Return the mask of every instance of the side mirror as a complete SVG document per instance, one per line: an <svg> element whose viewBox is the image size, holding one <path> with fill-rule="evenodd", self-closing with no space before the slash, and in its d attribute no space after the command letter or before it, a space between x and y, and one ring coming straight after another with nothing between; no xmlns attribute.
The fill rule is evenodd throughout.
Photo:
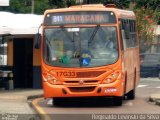
<svg viewBox="0 0 160 120"><path fill-rule="evenodd" d="M35 38L34 44L34 48L39 49L41 44L41 34L40 33L36 33Z"/></svg>

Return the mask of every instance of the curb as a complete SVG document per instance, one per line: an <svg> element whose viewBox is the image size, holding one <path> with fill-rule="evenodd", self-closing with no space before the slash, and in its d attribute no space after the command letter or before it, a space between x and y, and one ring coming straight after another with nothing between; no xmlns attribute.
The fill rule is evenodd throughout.
<svg viewBox="0 0 160 120"><path fill-rule="evenodd" d="M1 94L1 91L0 93L0 100L18 100L26 102L29 100L32 100L38 98L43 97L43 93L39 92L41 93L35 93L27 95L24 94L26 93L21 93L21 94L12 92L4 93L6 94Z"/></svg>
<svg viewBox="0 0 160 120"><path fill-rule="evenodd" d="M9 96L11 95L4 96L0 96L0 99L3 100L15 100L13 101L19 100L25 102L38 98L43 97L43 94L38 94L36 95L23 96L21 95L15 95Z"/></svg>
<svg viewBox="0 0 160 120"><path fill-rule="evenodd" d="M14 101L18 100L26 102L27 101L27 97L21 96L14 96L14 94L11 98L11 96L0 96L0 99L3 100L16 100Z"/></svg>
<svg viewBox="0 0 160 120"><path fill-rule="evenodd" d="M150 102L154 102L156 104L154 105L159 105L160 107L160 94L152 94L149 98L149 99Z"/></svg>
<svg viewBox="0 0 160 120"><path fill-rule="evenodd" d="M47 116L47 114L38 104L39 101L43 99L44 98L37 98L39 99L35 99L31 102L31 106L35 109L39 116L40 116L41 120L52 120L49 116L48 114Z"/></svg>
<svg viewBox="0 0 160 120"><path fill-rule="evenodd" d="M27 96L27 102L29 100L33 100L34 99L43 97L43 94L36 94L38 95L33 95Z"/></svg>
<svg viewBox="0 0 160 120"><path fill-rule="evenodd" d="M149 98L149 102L155 102L155 99L154 99L150 97Z"/></svg>
<svg viewBox="0 0 160 120"><path fill-rule="evenodd" d="M156 102L158 100L159 102L160 98L160 94L153 94L149 97L149 101L152 102Z"/></svg>

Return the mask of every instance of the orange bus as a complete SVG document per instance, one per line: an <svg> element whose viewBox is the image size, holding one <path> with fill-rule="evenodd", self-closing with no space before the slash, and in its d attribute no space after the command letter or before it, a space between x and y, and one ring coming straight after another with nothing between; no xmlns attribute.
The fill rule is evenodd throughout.
<svg viewBox="0 0 160 120"><path fill-rule="evenodd" d="M41 44L41 54L42 74L44 94L44 98L53 98L53 103L57 105L64 101L64 100L68 98L87 97L113 97L113 102L117 105L122 105L123 98L131 99L135 99L135 89L139 81L139 46L137 37L136 26L136 22L135 15L132 11L122 10L111 6L107 7L100 4L94 5L84 5L72 6L68 8L46 10L44 16L44 20L42 26L42 35L36 35L41 38L41 42L37 40L36 44L37 48Z"/></svg>

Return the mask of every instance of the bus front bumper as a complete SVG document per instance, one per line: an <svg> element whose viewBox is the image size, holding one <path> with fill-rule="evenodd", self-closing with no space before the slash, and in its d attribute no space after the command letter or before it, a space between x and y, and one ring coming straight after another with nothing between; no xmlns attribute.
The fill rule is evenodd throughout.
<svg viewBox="0 0 160 120"><path fill-rule="evenodd" d="M109 97L112 96L122 96L123 94L123 88L124 88L121 80L117 80L114 82L109 84L105 84L89 85L80 85L76 86L60 85L53 85L47 82L43 82L44 96L45 98L49 98L66 97L86 97L103 96Z"/></svg>

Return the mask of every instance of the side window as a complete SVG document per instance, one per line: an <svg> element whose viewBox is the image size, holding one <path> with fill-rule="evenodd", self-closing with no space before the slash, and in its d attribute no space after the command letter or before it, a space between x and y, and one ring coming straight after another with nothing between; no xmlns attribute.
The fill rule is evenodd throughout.
<svg viewBox="0 0 160 120"><path fill-rule="evenodd" d="M135 28L136 25L135 20L131 20L123 19L121 21L121 32L123 44L124 49L132 47L136 47L137 43L136 36L136 26Z"/></svg>
<svg viewBox="0 0 160 120"><path fill-rule="evenodd" d="M127 41L128 37L127 39L128 36L127 35L128 33L127 32L129 31L126 30L128 25L127 26L127 21L122 19L121 22L121 27L120 25L121 30L122 40L124 50L128 48L128 42L127 44L128 40Z"/></svg>
<svg viewBox="0 0 160 120"><path fill-rule="evenodd" d="M136 36L136 31L135 27L136 25L134 20L130 20L130 47L136 47L137 43Z"/></svg>

